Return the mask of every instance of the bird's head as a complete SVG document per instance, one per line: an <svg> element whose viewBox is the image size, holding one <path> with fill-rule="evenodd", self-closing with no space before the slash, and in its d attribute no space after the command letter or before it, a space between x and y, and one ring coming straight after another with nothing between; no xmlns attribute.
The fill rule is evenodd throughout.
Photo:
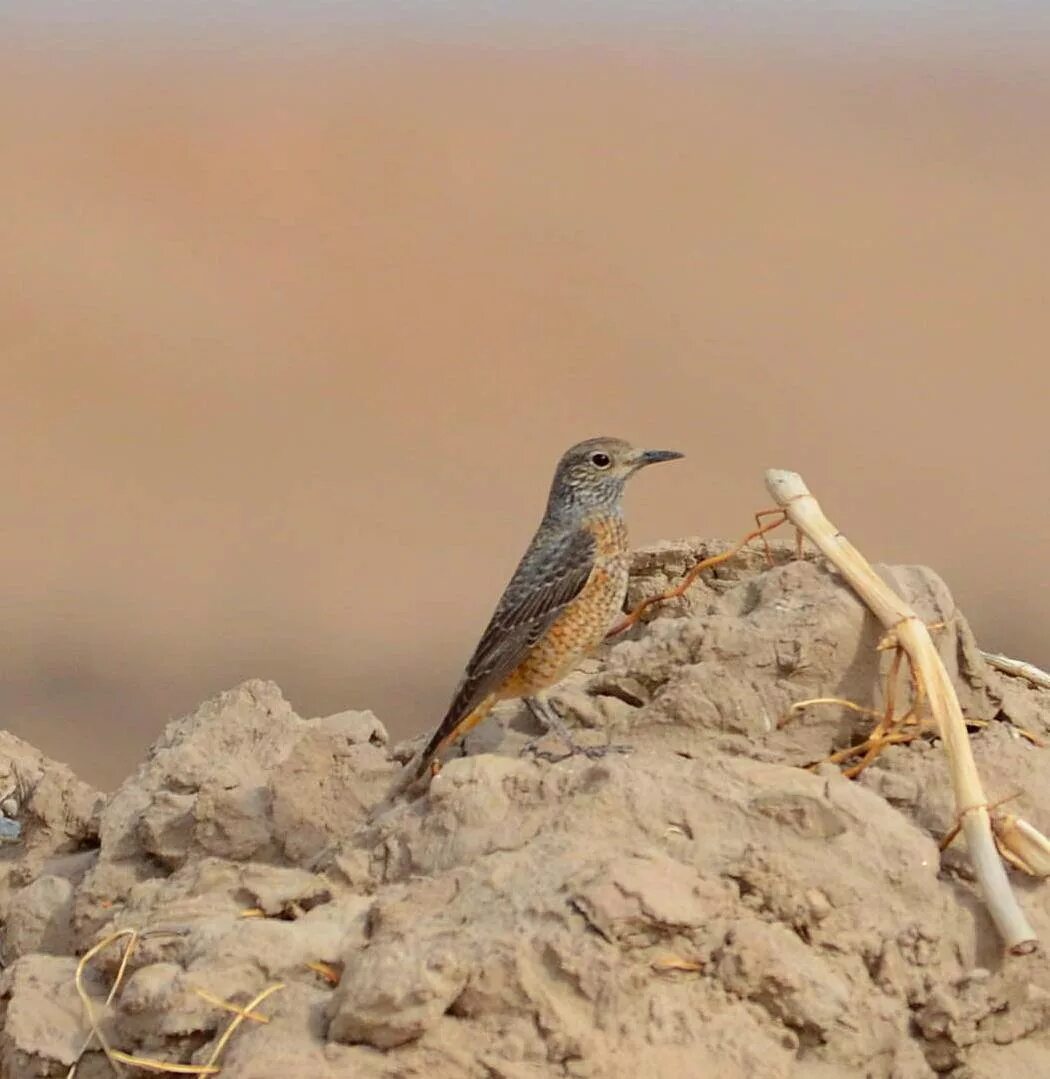
<svg viewBox="0 0 1050 1079"><path fill-rule="evenodd" d="M557 466L548 501L548 515L580 514L617 508L628 478L647 465L680 458L684 455L676 451L638 449L622 439L607 437L597 437L578 443L564 453Z"/></svg>

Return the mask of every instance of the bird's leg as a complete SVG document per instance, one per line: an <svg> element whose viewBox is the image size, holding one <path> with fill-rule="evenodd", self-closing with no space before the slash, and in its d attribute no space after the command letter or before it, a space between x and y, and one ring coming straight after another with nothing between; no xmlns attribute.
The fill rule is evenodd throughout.
<svg viewBox="0 0 1050 1079"><path fill-rule="evenodd" d="M554 732L568 747L571 755L579 751L580 747L577 745L559 713L555 710L548 700L532 696L524 698L524 702L533 716L544 728L544 733ZM529 742L525 749L529 752L533 752L540 739L536 738Z"/></svg>
<svg viewBox="0 0 1050 1079"><path fill-rule="evenodd" d="M629 752L629 747L609 743L604 745L592 746L582 746L574 740L562 717L546 697L531 696L524 698L524 702L534 717L545 727L547 732L553 731L565 744L569 751L562 759L581 753L591 759L597 759L611 752ZM522 752L536 752L536 746L541 739L537 738L527 743Z"/></svg>

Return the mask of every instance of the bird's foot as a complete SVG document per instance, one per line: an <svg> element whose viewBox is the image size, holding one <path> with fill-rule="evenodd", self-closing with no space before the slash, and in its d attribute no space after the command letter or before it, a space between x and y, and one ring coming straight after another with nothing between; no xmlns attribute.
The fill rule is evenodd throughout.
<svg viewBox="0 0 1050 1079"><path fill-rule="evenodd" d="M546 734L528 741L519 752L519 756L530 755L554 764L573 756L573 751L559 754L547 748L542 748L543 744L547 739Z"/></svg>
<svg viewBox="0 0 1050 1079"><path fill-rule="evenodd" d="M632 751L632 747L625 744L607 743L593 746L576 746L575 751L581 752L590 759L599 759L609 754L615 753L624 754L628 754Z"/></svg>
<svg viewBox="0 0 1050 1079"><path fill-rule="evenodd" d="M582 755L592 760L600 759L610 753L627 753L632 750L630 746L607 743L603 745L585 746L576 742L562 718L549 700L542 698L530 697L525 699L525 703L536 719L547 729L545 734L533 739L522 748L521 755L532 754L555 763L576 755ZM568 752L556 757L547 750L540 750L539 746L550 734L554 734L567 747Z"/></svg>
<svg viewBox="0 0 1050 1079"><path fill-rule="evenodd" d="M611 753L631 753L632 747L626 745L610 743L595 745L582 745L570 738L558 736L567 748L566 752L557 754L546 748L541 748L543 743L547 741L548 736L545 734L528 742L520 751L520 755L532 755L555 764L580 754L591 760L598 760Z"/></svg>

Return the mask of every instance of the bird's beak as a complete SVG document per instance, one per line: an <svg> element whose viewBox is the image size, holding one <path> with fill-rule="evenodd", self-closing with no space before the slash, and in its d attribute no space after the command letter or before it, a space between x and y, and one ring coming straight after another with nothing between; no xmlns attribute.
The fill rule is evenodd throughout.
<svg viewBox="0 0 1050 1079"><path fill-rule="evenodd" d="M682 458L685 455L677 451L665 450L645 450L640 452L637 458L636 468L640 468L648 465Z"/></svg>

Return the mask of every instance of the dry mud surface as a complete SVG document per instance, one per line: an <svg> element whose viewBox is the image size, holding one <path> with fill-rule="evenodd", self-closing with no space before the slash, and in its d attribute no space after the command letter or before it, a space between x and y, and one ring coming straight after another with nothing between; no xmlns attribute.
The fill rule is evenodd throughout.
<svg viewBox="0 0 1050 1079"><path fill-rule="evenodd" d="M111 1003L124 937L86 964L82 985L109 1045L148 1058L205 1064L234 1016L221 1002L243 1005L271 984L280 986L234 1031L217 1059L227 1079L345 1076L357 1079L715 1076L731 1079L918 1079L938 1074L973 1079L1050 1075L1050 969L1044 954L1007 959L976 893L964 850L936 846L955 816L943 754L933 736L890 749L856 782L829 766L802 768L862 736L867 721L837 706L813 707L779 728L793 701L831 694L878 706L881 696L877 627L848 589L818 560L790 561L781 549L773 569L751 553L736 558L580 669L554 695L584 741L630 743L632 752L554 760L520 754L535 732L521 706L506 704L422 792L385 800L418 739L394 747L369 711L301 719L272 682L248 681L169 725L140 768L107 798L12 736L0 735L0 796L23 833L0 848L2 940L0 1072L6 1079L66 1075L91 1031L74 981L79 955L121 928L142 932ZM944 583L924 567L881 569L928 620L949 622L936 637L969 717L986 723L972 737L989 797L1020 791L1015 811L1050 832L1049 752L1018 736L1017 727L1050 734L1050 696L987 668ZM717 543L684 540L637 554L631 599L658 591ZM1050 940L1046 886L1014 876L1014 885L1041 939ZM96 1042L78 1064L80 1079L113 1074Z"/></svg>

